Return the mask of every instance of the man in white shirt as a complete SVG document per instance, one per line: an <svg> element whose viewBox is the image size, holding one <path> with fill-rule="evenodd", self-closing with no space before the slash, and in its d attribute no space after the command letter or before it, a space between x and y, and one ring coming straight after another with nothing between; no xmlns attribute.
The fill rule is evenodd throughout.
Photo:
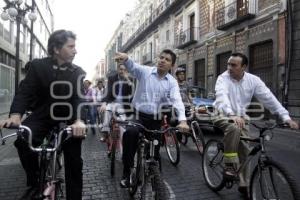
<svg viewBox="0 0 300 200"><path fill-rule="evenodd" d="M215 88L216 98L214 105L220 114L214 119L213 123L224 132L224 156L225 170L224 175L228 178L233 178L237 176L235 170L241 161L242 163L249 152L249 147L247 143L243 141L240 141L240 135L247 136L249 131L249 118L246 114L247 107L250 105L252 97L254 96L269 110L273 113L279 115L282 120L294 129L298 129L299 127L297 123L291 119L288 112L279 102L262 80L258 77L245 71L248 64L248 60L246 56L240 53L233 53L229 59L228 58L227 70L218 77ZM248 165L239 176L239 191L242 193L247 194L249 183L250 170Z"/></svg>
<svg viewBox="0 0 300 200"><path fill-rule="evenodd" d="M157 66L152 67L144 66L134 62L124 53L116 53L115 60L123 64L132 76L136 78L138 82L137 87L132 102L132 104L135 110L135 120L142 124L147 128L153 130L159 130L161 125L161 109L163 105L173 105L178 113L178 119L179 123L177 127L183 132L190 130L186 122L185 111L184 105L181 98L177 81L172 75L168 73L174 66L176 61L176 54L172 51L168 49L164 49L161 53L158 59ZM131 127L126 130L123 137L123 178L120 183L121 187L125 188L129 186L130 167L132 169L134 162L134 157L138 143L139 129L135 127ZM159 144L155 148L155 159L159 160Z"/></svg>

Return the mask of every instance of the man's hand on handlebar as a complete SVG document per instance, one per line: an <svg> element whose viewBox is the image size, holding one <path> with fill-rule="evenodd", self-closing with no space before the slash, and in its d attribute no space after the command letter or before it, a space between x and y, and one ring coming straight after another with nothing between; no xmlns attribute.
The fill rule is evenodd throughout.
<svg viewBox="0 0 300 200"><path fill-rule="evenodd" d="M285 121L285 123L287 123L291 129L299 129L299 124L297 122L290 119L290 120Z"/></svg>
<svg viewBox="0 0 300 200"><path fill-rule="evenodd" d="M189 127L186 121L179 121L181 122L177 125L177 129L178 128L180 132L189 132Z"/></svg>
<svg viewBox="0 0 300 200"><path fill-rule="evenodd" d="M9 116L11 117L5 120L0 121L0 129L6 127L10 127L12 125L17 126L21 125L21 115L19 114L12 114Z"/></svg>
<svg viewBox="0 0 300 200"><path fill-rule="evenodd" d="M85 138L86 136L86 126L83 121L79 120L77 120L71 125L70 126L72 129L73 133L73 137L81 138Z"/></svg>

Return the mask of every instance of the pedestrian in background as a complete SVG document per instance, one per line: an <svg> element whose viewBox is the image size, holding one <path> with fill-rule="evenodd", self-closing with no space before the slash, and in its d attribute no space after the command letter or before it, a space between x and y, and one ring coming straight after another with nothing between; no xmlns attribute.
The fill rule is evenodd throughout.
<svg viewBox="0 0 300 200"><path fill-rule="evenodd" d="M129 77L128 71L123 64L118 64L117 73L109 76L108 79L105 95L102 100L102 104L100 108L100 112L104 113L104 118L102 130L102 137L99 139L104 142L107 138L110 130L109 124L112 117L115 111L123 113L127 111L131 110L131 101L133 96L134 90L134 86L132 81Z"/></svg>
<svg viewBox="0 0 300 200"><path fill-rule="evenodd" d="M88 123L91 128L91 130L94 135L96 134L96 111L97 113L96 107L96 103L97 103L94 89L92 86L92 85L91 81L87 80L84 80L84 91L86 103L85 107L87 116L86 114L85 122L87 125Z"/></svg>

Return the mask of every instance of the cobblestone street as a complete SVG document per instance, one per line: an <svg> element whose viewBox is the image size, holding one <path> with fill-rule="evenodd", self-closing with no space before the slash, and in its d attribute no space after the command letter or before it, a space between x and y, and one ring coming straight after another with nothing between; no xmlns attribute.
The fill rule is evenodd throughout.
<svg viewBox="0 0 300 200"><path fill-rule="evenodd" d="M201 163L201 158L197 153L190 140L187 147L181 145L181 161L177 167L172 166L169 161L165 152L164 148L161 148L162 160L162 174L165 183L169 191L170 199L185 200L217 199L230 200L243 199L237 191L235 187L229 190L225 189L218 193L212 192L206 185L202 174ZM89 134L83 144L83 154L84 165L83 176L84 182L83 195L83 199L88 200L88 199L95 200L101 199L106 200L127 200L131 199L126 190L120 188L119 183L122 173L122 165L119 157L116 167L117 167L115 178L110 176L109 161L107 157L105 144L99 142L97 135ZM13 200L18 198L25 188L25 179L23 170L21 166L14 147L12 145L13 140L9 140L5 146L0 146L0 200ZM300 163L295 157L296 153L289 154L294 158L295 162ZM289 169L296 172L296 166ZM280 155L279 150L274 153ZM286 149L285 144L281 147ZM300 178L298 172L296 177ZM294 144L288 143L296 146L297 143Z"/></svg>

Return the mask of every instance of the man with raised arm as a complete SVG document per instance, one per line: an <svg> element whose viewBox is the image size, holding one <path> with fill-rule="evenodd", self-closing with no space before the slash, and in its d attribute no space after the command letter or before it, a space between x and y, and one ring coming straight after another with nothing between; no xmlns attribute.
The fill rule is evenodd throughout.
<svg viewBox="0 0 300 200"><path fill-rule="evenodd" d="M168 73L172 68L176 61L176 54L172 51L168 49L164 49L159 56L157 66L151 67L140 65L134 62L124 53L117 53L115 58L117 62L124 63L124 65L127 69L138 81L134 97L133 98L132 103L135 110L135 120L144 125L146 128L154 130L159 130L161 125L161 116L160 114L162 105L173 105L177 111L179 124L178 127L183 132L187 131L189 128L186 122L185 111L183 103L181 98L177 81L172 75ZM129 186L129 180L130 170L133 166L134 156L136 152L139 132L138 128L132 127L126 130L123 137L123 158L122 158L124 167L123 170L123 178L120 183L121 187L125 188ZM157 145L155 151L156 159L159 159L159 145Z"/></svg>

